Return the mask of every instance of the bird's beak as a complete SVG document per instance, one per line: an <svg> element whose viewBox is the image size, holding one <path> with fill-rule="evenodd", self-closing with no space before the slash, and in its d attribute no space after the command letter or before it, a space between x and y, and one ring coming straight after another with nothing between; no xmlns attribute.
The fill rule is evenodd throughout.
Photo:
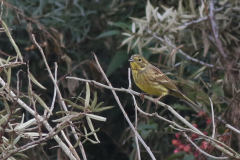
<svg viewBox="0 0 240 160"><path fill-rule="evenodd" d="M127 61L131 62L135 61L134 60L132 57Z"/></svg>

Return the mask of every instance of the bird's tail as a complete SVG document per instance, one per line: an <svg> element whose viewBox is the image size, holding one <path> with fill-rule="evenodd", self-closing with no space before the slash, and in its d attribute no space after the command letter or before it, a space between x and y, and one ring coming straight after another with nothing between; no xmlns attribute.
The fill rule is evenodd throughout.
<svg viewBox="0 0 240 160"><path fill-rule="evenodd" d="M182 100L191 107L194 109L192 110L194 110L198 113L200 112L198 111L203 111L208 114L210 118L211 117L213 116L206 110L202 107L201 107L192 101L184 95L183 94ZM227 124L226 121L221 118L214 116L214 120L215 119L222 122L222 123Z"/></svg>
<svg viewBox="0 0 240 160"><path fill-rule="evenodd" d="M202 111L206 112L208 111L204 110L204 108L198 105L191 100L187 97L184 95L183 94L182 100L191 107L192 107L192 109L198 113L198 112Z"/></svg>

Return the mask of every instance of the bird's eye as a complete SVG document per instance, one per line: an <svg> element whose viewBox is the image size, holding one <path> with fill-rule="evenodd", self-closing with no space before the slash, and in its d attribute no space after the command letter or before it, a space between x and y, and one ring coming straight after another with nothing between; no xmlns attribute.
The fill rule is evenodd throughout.
<svg viewBox="0 0 240 160"><path fill-rule="evenodd" d="M143 59L138 59L139 62L143 61L141 60Z"/></svg>

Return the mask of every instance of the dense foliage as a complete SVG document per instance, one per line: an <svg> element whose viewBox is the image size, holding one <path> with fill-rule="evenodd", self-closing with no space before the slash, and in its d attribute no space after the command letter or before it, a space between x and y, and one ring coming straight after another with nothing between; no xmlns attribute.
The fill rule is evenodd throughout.
<svg viewBox="0 0 240 160"><path fill-rule="evenodd" d="M222 116L225 121L238 129L239 123L239 58L240 52L238 43L240 35L239 28L239 19L240 3L236 0L230 1L226 0L217 2L196 0L144 1L133 0L129 1L115 1L51 0L47 1L41 0L19 1L11 0L2 2L1 16L2 24L0 32L1 78L8 84L10 89L26 103L37 111L39 115L43 114L46 106L51 107L54 86L38 48L34 43L32 33L43 50L52 73L54 73L56 61L58 66L57 83L64 100L60 100L57 96L53 114L47 122L53 127L67 119L67 113L71 116L80 138L88 160L112 159L116 160L137 159L137 150L133 132L127 123L115 100L111 90L90 83L89 86L82 82L66 79L67 75L96 81L105 84L104 78L95 61L91 52L95 52L100 63L113 86L117 88L128 88L128 58L133 54L141 54L170 77L185 95L210 112L212 100L215 116ZM170 127L168 122L153 117L149 117L139 113L137 120L137 130L157 159L208 159L202 154L185 138L183 133ZM17 139L18 132L10 131L8 124L26 122L35 117L18 105L15 100L9 98L2 88L1 93L2 101L0 101L1 119L0 141L10 145L10 141ZM160 100L171 106L183 117L206 135L211 136L212 132L212 120L203 113L196 114L184 103L178 99L171 96L166 96ZM39 157L38 159L67 159L65 154L58 145L54 139L49 139L21 153L11 155L17 159L25 159ZM216 139L231 147L235 151L239 150L239 135L226 129L222 123L216 123ZM156 113L185 127L183 123L166 109L147 100L143 103L140 98L136 97L139 108L148 113ZM117 92L120 100L131 121L135 123L135 112L131 94L123 92ZM212 155L221 156L221 152L194 133L185 132L201 149ZM62 128L82 159L82 154L76 142L69 124ZM15 46L6 32L3 22L7 25L14 41L18 47L23 58L17 55ZM18 140L17 146L29 143L33 140L27 136ZM142 159L151 159L144 147L140 145ZM62 101L71 106L71 112L63 111ZM20 62L15 66L3 66L3 64L16 61ZM48 132L45 126L41 127L37 122L37 128L41 128L42 133ZM87 113L92 113L98 117L90 117ZM140 91L133 83L133 90ZM81 112L85 112L81 116L73 117ZM63 135L57 133L61 139ZM36 133L41 132L35 128ZM107 118L106 123L103 117Z"/></svg>

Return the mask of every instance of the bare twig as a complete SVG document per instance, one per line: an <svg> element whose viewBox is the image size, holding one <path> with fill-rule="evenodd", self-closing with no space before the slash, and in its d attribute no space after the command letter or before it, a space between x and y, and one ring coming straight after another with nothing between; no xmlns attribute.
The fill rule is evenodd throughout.
<svg viewBox="0 0 240 160"><path fill-rule="evenodd" d="M39 134L40 136L40 138L42 138L42 134L41 125L40 118L39 120L38 115L39 115L36 109L36 103L33 97L34 95L33 91L32 90L32 86L30 76L29 65L27 65L28 79L28 84L29 98L34 110L35 114L36 115L34 115L37 122Z"/></svg>
<svg viewBox="0 0 240 160"><path fill-rule="evenodd" d="M27 64L24 62L10 62L8 63L0 66L0 68L1 68L15 66L22 65L23 64Z"/></svg>
<svg viewBox="0 0 240 160"><path fill-rule="evenodd" d="M1 8L0 6L1 11L0 12L0 22L2 19L3 7L3 0L1 2Z"/></svg>
<svg viewBox="0 0 240 160"><path fill-rule="evenodd" d="M52 112L54 108L55 101L56 97L56 88L54 85L54 91L52 103L50 109L50 113L49 114L47 116L48 119L50 116L50 114L51 112L52 114ZM58 66L56 62L55 63L55 81L57 84L57 72Z"/></svg>
<svg viewBox="0 0 240 160"><path fill-rule="evenodd" d="M116 93L113 89L111 89L112 92L121 110L124 115L124 116L128 123L131 128L136 136L137 136L139 140L145 148L153 160L157 160L156 159L153 154L149 147L148 147L144 141L135 129L127 115L118 97ZM97 64L105 79L109 87L112 88L112 85L111 84L104 72L100 65L96 56L94 52L93 54Z"/></svg>
<svg viewBox="0 0 240 160"><path fill-rule="evenodd" d="M213 34L218 51L219 49L220 55L224 58L226 58L227 57L225 53L224 52L221 41L220 41L219 37L218 26L217 26L215 17L214 12L214 6L213 2L214 4L213 0L210 0L209 5L209 16L208 14L209 19L212 29Z"/></svg>
<svg viewBox="0 0 240 160"><path fill-rule="evenodd" d="M46 141L55 135L52 135L55 133L51 132L44 137L34 141L30 142L29 142L26 144L20 147L12 149L13 150L7 151L9 152L5 155L2 155L2 158L0 155L1 160L5 160L12 159L8 157L10 157L14 154L22 151L26 149L29 149L36 146L42 142Z"/></svg>
<svg viewBox="0 0 240 160"><path fill-rule="evenodd" d="M63 130L61 130L61 133L63 137L67 143L70 149L77 159L78 160L80 160L80 157L78 155L76 151L67 137Z"/></svg>
<svg viewBox="0 0 240 160"><path fill-rule="evenodd" d="M239 134L240 134L240 131L228 124L227 124L224 126L230 129Z"/></svg>
<svg viewBox="0 0 240 160"><path fill-rule="evenodd" d="M215 123L214 113L213 104L210 98L209 97L211 109L212 115L212 121L213 129L212 134L212 138L215 138L215 132L216 128Z"/></svg>
<svg viewBox="0 0 240 160"><path fill-rule="evenodd" d="M5 89L14 100L27 111L32 115L35 116L35 114L34 110L32 110L29 106L16 96L16 94L15 94L8 88L6 84L0 76L0 83L4 88L5 86ZM59 145L66 154L71 160L76 160L76 159L72 154L68 147L64 144L58 136L58 135L55 135L55 133L56 132L52 133L56 136L54 136L54 138ZM37 115L39 119L43 124L48 131L51 132L53 131L53 129L45 119L44 121L44 118L39 115Z"/></svg>
<svg viewBox="0 0 240 160"><path fill-rule="evenodd" d="M219 160L222 159L227 159L230 157L216 157L211 155L207 153L201 149L189 138L185 132L183 132L183 134L192 145L198 150L200 151L198 152L200 152L208 157L210 157L210 158Z"/></svg>
<svg viewBox="0 0 240 160"><path fill-rule="evenodd" d="M156 103L164 107L170 111L173 114L181 121L191 129L185 129L187 130L195 133L205 138L206 138L206 140L218 149L224 153L232 157L239 158L240 158L240 155L229 147L222 143L214 139L204 135L203 133L196 128L190 123L181 116L173 109L169 106L159 101ZM92 80L88 80L74 77L65 77L68 79L73 79L82 81L92 83L111 90L125 92L139 96L141 94L139 93L134 91L130 89L118 88L113 88L112 86L108 86L97 82ZM154 102L154 99L150 97L145 95L144 98L150 100ZM156 115L158 114L154 113L153 114L153 115L158 117L161 119L163 119L164 118ZM172 122L166 119L163 120L165 120L171 123L173 123ZM117 96L117 98L117 103L119 100ZM223 146L221 146L217 144L221 144ZM125 111L123 111L124 113L125 115ZM133 129L132 127L134 127L129 126ZM225 148L221 147L224 146ZM178 124L177 126L179 126ZM139 112L139 109L138 110Z"/></svg>
<svg viewBox="0 0 240 160"><path fill-rule="evenodd" d="M197 63L201 63L199 64L213 68L215 67L215 66L211 64L206 63L198 60L199 59L192 58L192 57L188 55L180 49L178 49L177 48L176 46L172 44L167 42L163 39L162 38L157 36L156 33L153 32L149 30L149 32L148 30L149 34L151 34L156 38L162 42L167 44L174 48L175 48L178 50L179 53L180 53L188 59L193 61ZM223 67L216 67L217 68L223 69Z"/></svg>
<svg viewBox="0 0 240 160"><path fill-rule="evenodd" d="M65 111L69 111L68 110L65 104L66 103L62 100L62 96L57 84L52 74L47 62L46 58L42 49L36 41L35 39L35 35L33 34L32 33L32 37L35 44L38 48L40 52L41 53L45 64L51 79L54 84L54 85L56 88L56 90L58 94L60 101L60 102L62 106ZM82 155L84 160L87 160L86 155L82 144L79 140L79 144ZM79 138L77 134L76 135L76 131L75 128L71 125L70 124L71 129L73 132L75 139L78 141ZM71 124L73 123L71 122L70 122Z"/></svg>
<svg viewBox="0 0 240 160"><path fill-rule="evenodd" d="M141 160L140 150L139 146L138 139L137 135L135 133L135 137L137 152L138 160ZM137 122L138 120L137 115L137 111L138 107L136 103L136 106L134 102L135 110L135 129L137 132ZM129 85L129 89L133 88L132 87L131 82L131 70L132 69L128 68L128 75ZM134 96L133 94L132 96Z"/></svg>

